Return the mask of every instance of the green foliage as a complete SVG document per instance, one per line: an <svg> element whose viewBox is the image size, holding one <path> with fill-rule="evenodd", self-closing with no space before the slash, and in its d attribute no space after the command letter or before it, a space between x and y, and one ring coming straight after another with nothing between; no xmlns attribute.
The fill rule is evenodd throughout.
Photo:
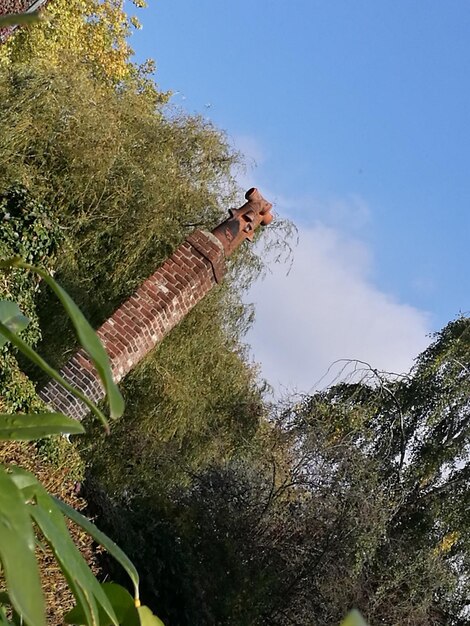
<svg viewBox="0 0 470 626"><path fill-rule="evenodd" d="M97 82L83 66L65 61L60 71L39 66L12 65L3 76L5 91L2 114L18 129L13 133L2 127L5 151L0 151L0 171L6 179L15 176L27 181L47 204L53 206L67 239L57 269L62 283L96 325L102 322L174 249L195 226L212 227L222 218L220 207L232 205L234 187L230 172L238 157L230 152L223 135L202 119L181 116L157 107L146 95L123 87L117 90ZM107 440L91 437L89 457L93 459L93 470L111 489L140 491L152 488L156 464L160 465L162 476L181 474L185 467L211 463L212 459L228 457L254 435L261 412L260 394L255 370L248 364L239 340L250 320L250 312L241 304L238 267L259 269L260 261L246 246L239 256L224 288L216 290L126 382L124 393L132 400L127 417L113 426L113 437ZM65 348L74 349L66 316L51 323L49 295L41 294L42 327L45 339L41 351L54 363L60 362ZM28 123L34 118L34 130Z"/></svg>
<svg viewBox="0 0 470 626"><path fill-rule="evenodd" d="M133 85L157 100L164 100L147 77L144 69L131 62L132 50L127 39L134 28L138 28L139 24L137 17L129 17L123 9L123 0L51 0L40 14L2 17L8 23L20 23L30 27L17 30L0 49L0 65L7 67L10 63L20 62L28 64L36 60L47 66L58 67L65 58L78 58L90 73L103 83L113 85L125 83ZM142 2L135 2L136 6L142 7Z"/></svg>
<svg viewBox="0 0 470 626"><path fill-rule="evenodd" d="M90 465L90 471L111 493L125 491L151 494L155 485L175 480L190 467L202 467L217 459L228 458L244 447L253 436L263 413L261 394L258 385L256 368L245 365L239 344L235 337L230 339L224 330L222 316L230 309L220 307L221 293L212 293L157 347L138 368L127 377L122 386L127 408L125 419L112 425L112 437L106 439L93 431L88 441L88 449L83 451ZM156 467L160 475L156 480Z"/></svg>
<svg viewBox="0 0 470 626"><path fill-rule="evenodd" d="M0 196L1 242L1 257L19 256L28 263L51 263L59 245L63 238L53 214L50 208L36 200L24 186L13 182ZM22 285L15 281L15 288L20 290Z"/></svg>
<svg viewBox="0 0 470 626"><path fill-rule="evenodd" d="M0 198L1 237L0 250L1 258L20 256L33 263L52 262L60 237L59 231L52 221L50 213L44 206L32 199L26 188L13 184ZM38 280L18 269L13 275L3 275L2 280L2 297L14 299L25 313L36 322L29 330L28 340L33 343L38 341L40 337L34 313L34 296L38 288Z"/></svg>
<svg viewBox="0 0 470 626"><path fill-rule="evenodd" d="M468 625L469 572L469 447L468 374L470 367L470 318L460 318L436 335L436 340L418 359L411 375L395 379L372 370L362 383L338 385L327 391L279 406L271 416L270 425L262 422L250 444L222 456L188 463L184 443L171 459L168 444L153 455L153 485L144 430L140 434L141 464L137 458L138 442L129 434L129 454L124 462L108 465L122 468L121 483L116 469L106 482L104 471L87 484L103 525L137 562L143 575L142 596L172 624L283 624L287 621L313 626L339 623L352 605L358 607L369 622L401 626L425 626L444 623L454 626ZM150 477L139 481L139 470ZM124 444L115 456L125 456Z"/></svg>
<svg viewBox="0 0 470 626"><path fill-rule="evenodd" d="M61 232L49 208L36 200L25 187L13 182L0 196L0 258L20 256L31 263L45 263L49 268L53 265L55 253L62 239ZM15 269L8 273L2 274L0 281L0 300L8 301L4 306L18 306L31 322L22 333L22 338L30 345L36 345L41 337L36 309L36 302L40 286L36 276L21 269ZM20 370L11 345L0 347L0 410L19 411L36 411L41 409L41 405L30 382Z"/></svg>
<svg viewBox="0 0 470 626"><path fill-rule="evenodd" d="M134 600L127 590L120 586L113 583L102 583L101 588L111 602L116 614L118 621L121 626L139 626L141 622ZM86 624L86 617L84 612L81 608L77 606L68 613L64 619L65 623L72 624ZM102 609L99 618L101 626L110 626L112 623Z"/></svg>
<svg viewBox="0 0 470 626"><path fill-rule="evenodd" d="M5 326L13 333L15 334L25 329L29 322L28 318L22 314L16 302L8 301L0 301L0 319ZM0 347L2 347L9 341L3 334L0 338Z"/></svg>
<svg viewBox="0 0 470 626"><path fill-rule="evenodd" d="M57 266L60 281L96 327L164 260L196 225L212 227L221 219L220 207L232 205L235 189L230 171L239 158L230 151L223 135L203 119L185 116L159 106L145 92L123 82L117 88L101 81L83 64L64 58L60 68L46 67L31 58L27 67L16 60L0 74L0 82L5 96L0 104L0 114L5 121L0 130L0 175L6 181L20 179L32 186L40 198L53 208L67 238ZM163 393L171 391L173 409L162 408L163 441L168 441L174 431L178 444L185 436L183 424L188 426L186 441L197 429L189 417L194 414L209 444L211 426L205 426L203 416L208 407L214 417L219 412L218 428L230 433L223 421L225 408L212 410L203 393L194 388L200 372L194 349L190 355L193 371L161 370L155 362L141 378L146 383L155 369L166 376L153 395L148 393L148 386L133 384L133 396L144 410L148 424ZM236 389L227 399L227 409L233 417L237 400L250 404L252 372L245 370L242 352L238 343L242 322L248 319L240 302L238 274L229 274L231 297L227 297L228 290L219 290L209 314L220 321L223 328L216 336L221 355L216 371L220 382L224 365ZM42 326L44 335L43 354L55 365L74 344L66 316L49 322L50 297L41 293ZM193 318L200 355L210 351L213 362L218 359L216 350L211 350L209 333L215 328L202 320L207 310ZM259 271L261 263L246 247L235 262L237 266ZM189 333L168 343L168 362L174 350L176 364L184 358L184 345ZM208 371L212 366L206 358ZM245 385L247 400L243 399Z"/></svg>
<svg viewBox="0 0 470 626"><path fill-rule="evenodd" d="M48 21L18 33L0 53L0 119L0 181L4 191L19 181L25 189L34 189L34 201L51 208L48 235L56 231L64 234L55 268L62 283L96 326L106 318L174 249L195 226L211 227L221 219L221 208L230 206L235 188L230 170L239 158L231 152L222 133L200 118L188 117L162 107L166 97L158 92L142 70L129 63L130 50L125 39L129 24L120 1L51 1ZM168 457L167 474L174 472L177 456L182 450L185 464L192 465L229 455L254 433L260 414L260 394L252 367L248 366L239 339L249 316L241 303L238 289L218 289L199 314L195 313L174 337L162 346L160 366L153 357L127 384L137 406L127 420L115 425L116 444L98 443L109 452L125 445L125 435L133 428L130 478L136 477L141 435L148 443L155 434L156 443L143 454L142 479L133 489L148 489L157 456ZM57 380L57 374L45 364L51 360L55 366L75 344L67 314L51 317L58 307L47 292L39 294L44 340L40 351L47 356L43 360L31 347L37 339L26 335L38 326L35 315L36 282L30 291L31 307L22 309L33 321L22 336L5 334L42 369ZM98 619L106 598L79 566L80 581L71 581L80 607L88 622ZM62 529L57 516L53 527L47 526L47 520L39 509L31 511L49 539ZM232 267L250 266L256 272L261 265L257 257L242 251ZM29 276L23 269L39 258L26 258L27 264L12 270L10 285L18 285L17 276ZM45 507L56 507L36 485L33 496ZM145 607L137 607L141 622L158 623ZM1 257L28 256L27 249L2 250ZM46 249L42 260L49 271L54 250ZM60 562L68 547L51 545ZM25 246L31 240L48 242L34 232L24 237ZM116 460L108 473L117 476L122 469ZM158 434L151 424L161 417ZM94 588L90 595L85 591L88 583ZM68 305L69 313L76 317L77 311ZM43 273L42 281L49 282L49 273ZM42 449L47 456L51 451L43 443ZM166 445L174 452L165 456ZM13 292L4 297L15 301Z"/></svg>
<svg viewBox="0 0 470 626"><path fill-rule="evenodd" d="M38 568L34 553L35 542L32 521L29 516L21 493L11 476L4 468L0 467L0 507L2 523L0 527L0 558L10 600L15 609L25 620L28 625L46 626L44 601L42 595Z"/></svg>
<svg viewBox="0 0 470 626"><path fill-rule="evenodd" d="M0 268L17 267L35 272L46 282L58 298L72 323L80 343L90 356L92 362L99 376L109 402L111 417L120 417L124 409L124 403L121 395L113 379L110 368L109 358L104 348L88 322L80 310L63 288L55 281L49 275L46 271L17 259L11 259L0 262ZM107 419L83 394L68 383L31 348L4 324L0 321L0 332L23 352L31 362L38 366L52 378L56 380L69 391L84 402L94 414L100 418L107 431L108 429Z"/></svg>
<svg viewBox="0 0 470 626"><path fill-rule="evenodd" d="M14 355L9 352L10 347L5 345L4 351L0 353L0 410L3 412L35 412L43 410L44 407L42 402L38 397L34 386L27 376L22 372Z"/></svg>
<svg viewBox="0 0 470 626"><path fill-rule="evenodd" d="M57 217L69 236L70 246L60 268L78 291L77 283L85 288L97 283L103 286L103 294L88 292L101 306L100 314L104 315L161 263L192 228L192 224L212 225L219 219L220 209L232 196L233 188L230 184L230 168L234 161L222 135L203 119L180 116L165 117L144 94L125 89L117 91L96 82L81 65L65 62L60 71L34 66L15 65L0 75L3 96L0 108L3 123L0 132L0 176L5 181L21 179L34 186L35 192L55 209Z"/></svg>
<svg viewBox="0 0 470 626"><path fill-rule="evenodd" d="M227 146L224 136L203 119L187 117L157 108L146 95L131 89L105 87L90 76L82 65L64 61L60 71L35 65L14 64L0 75L3 97L0 103L0 114L5 123L0 130L0 177L6 181L21 179L34 188L36 195L53 208L66 239L57 267L61 282L96 327L164 260L196 225L212 227L221 219L220 207L233 204L234 192L231 169L238 159ZM66 317L54 321L53 327L47 318L48 299L41 296L46 356L56 364L72 341ZM260 263L246 246L238 261L238 266L252 267L259 271Z"/></svg>
<svg viewBox="0 0 470 626"><path fill-rule="evenodd" d="M119 624L110 598L96 579L71 538L64 518L64 514L85 529L113 555L124 568L134 583L136 605L140 606L138 586L139 580L134 566L118 546L97 529L91 522L64 503L52 498L34 475L15 465L0 467L0 561L7 592L2 594L0 604L3 623L9 624L2 605L8 605L12 610L15 624L25 623L29 626L45 626L45 607L35 552L36 528L40 531L53 553L75 597L85 625ZM123 407L120 393L112 380L107 355L80 311L66 293L43 271L22 262L3 261L2 267L20 266L24 269L36 271L55 291L77 330L79 337L93 362L99 365L106 394L115 398L114 402ZM58 433L79 433L84 431L81 425L64 415L55 413L28 415L0 415L0 440L30 440ZM0 302L0 332L3 341L11 341L28 357L50 374L51 369L16 333L23 330L28 320L20 313L16 303ZM142 623L154 618L150 615L136 622ZM56 379L61 377L54 371Z"/></svg>

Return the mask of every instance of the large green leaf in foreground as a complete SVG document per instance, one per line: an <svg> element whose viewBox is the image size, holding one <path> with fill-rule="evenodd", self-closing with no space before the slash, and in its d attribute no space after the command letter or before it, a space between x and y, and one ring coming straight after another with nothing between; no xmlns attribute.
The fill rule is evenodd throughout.
<svg viewBox="0 0 470 626"><path fill-rule="evenodd" d="M77 421L61 413L36 413L34 414L0 414L0 440L21 440L30 441L57 434L81 434L85 432L83 426Z"/></svg>
<svg viewBox="0 0 470 626"><path fill-rule="evenodd" d="M55 499L57 505L67 517L80 526L99 544L105 548L123 567L133 582L135 590L135 599L139 600L139 577L136 568L124 552L108 537L84 516L79 513L67 504L57 499Z"/></svg>
<svg viewBox="0 0 470 626"><path fill-rule="evenodd" d="M78 605L83 609L87 626L98 626L100 622L99 617L100 606L109 619L110 623L118 626L118 622L111 604L108 598L70 537L68 529L63 516L56 502L32 474L18 467L11 467L11 473L12 479L20 490L24 501L28 503L27 508L31 517L44 536L52 551L74 595ZM17 572L23 572L19 568L15 568Z"/></svg>
<svg viewBox="0 0 470 626"><path fill-rule="evenodd" d="M132 597L126 589L119 585L114 583L102 583L101 586L111 603L121 626L140 626L139 616ZM76 606L64 616L65 623L82 626L85 622L85 616L81 607ZM100 626L110 626L111 622L104 613L100 610Z"/></svg>
<svg viewBox="0 0 470 626"><path fill-rule="evenodd" d="M14 482L11 476L4 468L0 466L0 558L8 592L12 604L16 611L21 615L28 626L46 626L45 609L38 568L34 552L35 544L33 529L29 513L29 506L25 503L23 494Z"/></svg>

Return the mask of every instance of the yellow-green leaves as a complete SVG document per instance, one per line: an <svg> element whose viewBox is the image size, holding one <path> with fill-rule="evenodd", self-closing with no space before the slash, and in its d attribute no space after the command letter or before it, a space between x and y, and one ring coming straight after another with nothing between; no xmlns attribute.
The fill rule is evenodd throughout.
<svg viewBox="0 0 470 626"><path fill-rule="evenodd" d="M145 606L138 607L138 613L140 620L141 626L164 626L163 622L159 618L153 614L149 608Z"/></svg>
<svg viewBox="0 0 470 626"><path fill-rule="evenodd" d="M20 42L12 40L6 42L13 56L27 62L32 62L36 59L42 59L50 66L57 66L65 56L72 55L86 62L95 75L99 75L102 80L108 80L114 83L129 76L132 66L129 60L133 52L126 39L130 29L128 17L123 9L123 2L111 0L57 0L48 4L43 14L48 19L32 26L27 33L23 34ZM18 23L16 15L14 23Z"/></svg>

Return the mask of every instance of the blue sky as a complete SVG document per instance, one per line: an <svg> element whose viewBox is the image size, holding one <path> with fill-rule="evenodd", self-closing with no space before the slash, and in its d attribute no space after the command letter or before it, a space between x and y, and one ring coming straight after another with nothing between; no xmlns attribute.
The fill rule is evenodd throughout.
<svg viewBox="0 0 470 626"><path fill-rule="evenodd" d="M173 102L190 112L200 112L226 131L232 142L258 163L241 182L259 187L267 198L275 201L278 213L290 216L300 228L299 260L288 278L279 270L251 292L261 314L288 300L296 303L282 313L271 329L255 328L249 339L271 382L307 389L331 361L342 356L370 359L376 367L407 369L413 356L427 344L426 333L439 328L461 311L469 311L470 211L470 6L466 0L387 1L341 0L151 0L148 8L138 13L144 27L131 40L139 60L150 56L157 61L156 79L161 88L174 90ZM277 351L265 349L269 330L276 331L276 325L297 327L285 336ZM298 355L306 345L318 355L315 363Z"/></svg>

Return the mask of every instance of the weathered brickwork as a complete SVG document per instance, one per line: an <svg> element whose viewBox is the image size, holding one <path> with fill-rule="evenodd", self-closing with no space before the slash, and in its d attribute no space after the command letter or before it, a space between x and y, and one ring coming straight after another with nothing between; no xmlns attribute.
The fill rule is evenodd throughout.
<svg viewBox="0 0 470 626"><path fill-rule="evenodd" d="M245 240L251 241L257 227L268 225L273 218L270 212L272 205L264 199L255 187L245 193L246 202L237 209L230 209L229 216L210 233L199 230L194 231L168 260L99 328L97 332L109 356L114 380L118 382L183 319L188 312L224 277L225 259ZM63 378L81 391L91 400L97 404L105 395L95 369L81 349L67 363L61 370ZM80 420L88 413L87 406L54 381L50 381L39 393L51 408L65 413Z"/></svg>
<svg viewBox="0 0 470 626"><path fill-rule="evenodd" d="M193 233L157 271L145 281L142 285L97 331L109 356L114 379L118 382L151 350L168 334L223 276L225 256L221 242L211 233L198 230ZM96 403L103 398L104 393L94 368L81 349L67 363L61 370L61 375ZM75 398L55 381L50 381L38 394L54 409L65 413L77 419L82 419L88 412L87 406Z"/></svg>

